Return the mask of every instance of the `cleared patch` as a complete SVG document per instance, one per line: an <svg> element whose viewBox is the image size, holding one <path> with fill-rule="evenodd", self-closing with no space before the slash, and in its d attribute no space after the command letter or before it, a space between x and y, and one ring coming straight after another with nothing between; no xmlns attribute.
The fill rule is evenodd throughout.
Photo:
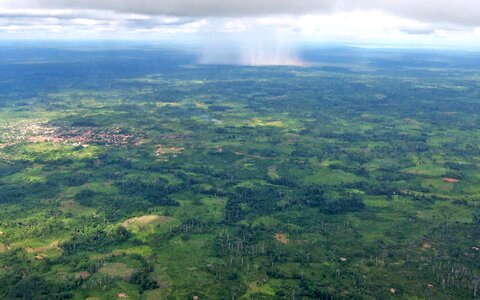
<svg viewBox="0 0 480 300"><path fill-rule="evenodd" d="M183 147L175 148L177 147L166 147L162 145L158 144L157 146L156 144L156 150L155 152L157 156L160 156L170 154L174 156L172 157L176 157L176 155L182 153L184 149Z"/></svg>
<svg viewBox="0 0 480 300"><path fill-rule="evenodd" d="M130 247L123 249L116 249L112 251L113 256L130 255L135 254L140 255L146 257L153 255L153 249L149 247L144 245L142 246L134 247Z"/></svg>
<svg viewBox="0 0 480 300"><path fill-rule="evenodd" d="M59 240L55 240L57 241L53 241L50 245L33 248L29 247L24 250L28 253L29 253L33 254L50 251L51 250L61 250L61 248L59 246Z"/></svg>
<svg viewBox="0 0 480 300"><path fill-rule="evenodd" d="M245 153L237 151L233 151L236 155L243 156L251 158L261 159L264 160L268 159L272 159L274 158L269 158L257 155L252 155Z"/></svg>
<svg viewBox="0 0 480 300"><path fill-rule="evenodd" d="M135 269L128 267L126 264L122 263L105 263L103 267L98 271L111 277L115 277L122 278L126 280L127 280L134 274L135 270Z"/></svg>
<svg viewBox="0 0 480 300"><path fill-rule="evenodd" d="M426 242L422 244L422 249L426 249L424 250L430 249L432 248L432 244L431 244L427 242Z"/></svg>
<svg viewBox="0 0 480 300"><path fill-rule="evenodd" d="M446 177L442 178L442 181L449 183L456 183L460 182L460 180L452 178L451 178Z"/></svg>
<svg viewBox="0 0 480 300"><path fill-rule="evenodd" d="M174 218L166 216L150 215L144 215L146 216L137 217L129 219L120 224L124 227L128 229L142 229L144 226L152 224L164 224L169 222L170 221L174 220Z"/></svg>
<svg viewBox="0 0 480 300"><path fill-rule="evenodd" d="M289 240L286 234L280 233L275 233L274 238L281 243L286 244L290 243L289 242Z"/></svg>
<svg viewBox="0 0 480 300"><path fill-rule="evenodd" d="M139 146L146 144L148 141L145 139L142 138L140 139L137 141L136 141L134 145L138 147Z"/></svg>
<svg viewBox="0 0 480 300"><path fill-rule="evenodd" d="M80 271L82 272L78 272L76 275L77 279L78 278L86 279L90 277L90 273L86 271Z"/></svg>
<svg viewBox="0 0 480 300"><path fill-rule="evenodd" d="M245 295L242 296L241 299L257 299L261 297L260 295L270 297L274 297L275 295L275 291L267 283L263 284L259 282L253 282L248 284L248 289Z"/></svg>
<svg viewBox="0 0 480 300"><path fill-rule="evenodd" d="M65 201L62 201L60 204L60 210L64 213L70 212L73 211L77 211L81 209L81 205L77 202L73 200L69 200Z"/></svg>
<svg viewBox="0 0 480 300"><path fill-rule="evenodd" d="M268 168L268 176L273 179L278 179L279 177L278 171L278 167L275 165L273 165Z"/></svg>

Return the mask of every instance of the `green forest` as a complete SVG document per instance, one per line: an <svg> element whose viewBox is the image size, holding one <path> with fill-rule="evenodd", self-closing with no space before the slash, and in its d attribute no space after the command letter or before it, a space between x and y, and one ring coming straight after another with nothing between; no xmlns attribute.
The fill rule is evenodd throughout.
<svg viewBox="0 0 480 300"><path fill-rule="evenodd" d="M314 48L303 53L313 63L305 67L251 67L197 64L191 54L175 52L168 48L143 49L83 50L69 48L36 50L19 46L0 48L0 275L0 298L8 299L473 299L480 294L480 59L469 52L452 54L429 51Z"/></svg>

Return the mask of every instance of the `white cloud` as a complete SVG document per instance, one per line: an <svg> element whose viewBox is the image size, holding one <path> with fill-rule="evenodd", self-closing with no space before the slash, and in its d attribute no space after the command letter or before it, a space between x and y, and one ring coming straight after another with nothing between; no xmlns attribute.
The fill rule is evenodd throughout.
<svg viewBox="0 0 480 300"><path fill-rule="evenodd" d="M33 37L74 38L78 37L95 38L177 38L181 35L214 36L224 34L252 34L275 35L281 40L307 40L328 42L406 44L419 45L455 45L479 47L480 0L363 0L185 0L81 0L0 0L0 37Z"/></svg>
<svg viewBox="0 0 480 300"><path fill-rule="evenodd" d="M426 22L449 23L470 26L480 26L480 1L475 0L352 0L227 0L127 0L16 0L0 0L0 7L14 8L77 9L94 9L130 13L154 15L168 15L202 17L227 17L273 15L297 15L339 12L379 10L394 15Z"/></svg>

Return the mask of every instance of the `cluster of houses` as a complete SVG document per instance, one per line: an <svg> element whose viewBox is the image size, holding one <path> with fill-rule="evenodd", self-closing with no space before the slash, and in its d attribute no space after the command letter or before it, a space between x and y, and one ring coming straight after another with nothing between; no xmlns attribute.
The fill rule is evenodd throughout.
<svg viewBox="0 0 480 300"><path fill-rule="evenodd" d="M55 133L54 137L73 144L75 145L79 145L98 144L114 146L120 146L133 145L141 138L132 134L123 133L117 128L112 129L86 128L71 128L64 130L60 130Z"/></svg>
<svg viewBox="0 0 480 300"><path fill-rule="evenodd" d="M52 143L66 143L71 145L87 147L92 144L111 146L127 146L131 145L138 146L145 142L146 134L142 133L131 133L120 126L113 126L108 128L90 127L73 127L68 124L59 123L53 124L36 120L21 120L14 122L0 125L0 149L20 143L26 142L37 143L47 142ZM185 148L177 147L172 147L158 144L155 148L155 152L157 156L163 156L167 155L174 157L183 152ZM183 134L170 133L160 136L161 141L167 141L182 140L188 136Z"/></svg>
<svg viewBox="0 0 480 300"><path fill-rule="evenodd" d="M23 142L30 142L34 143L43 142L61 143L65 142L75 145L79 145L100 144L114 146L124 146L134 144L143 137L126 133L120 127L116 127L104 129L105 128L82 127L74 128L66 126L53 126L45 122L41 122L34 120L20 120L10 123L6 123L0 126L0 149Z"/></svg>
<svg viewBox="0 0 480 300"><path fill-rule="evenodd" d="M13 145L20 142L32 141L36 141L38 139L43 139L52 138L56 128L49 126L46 122L42 122L37 120L19 120L12 122L7 122L0 125L0 149Z"/></svg>

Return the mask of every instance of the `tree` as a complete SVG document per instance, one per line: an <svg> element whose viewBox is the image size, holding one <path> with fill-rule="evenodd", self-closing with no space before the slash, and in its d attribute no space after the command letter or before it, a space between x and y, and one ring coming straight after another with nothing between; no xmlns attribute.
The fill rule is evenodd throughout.
<svg viewBox="0 0 480 300"><path fill-rule="evenodd" d="M480 208L476 207L472 214L472 220L475 225L480 226Z"/></svg>

